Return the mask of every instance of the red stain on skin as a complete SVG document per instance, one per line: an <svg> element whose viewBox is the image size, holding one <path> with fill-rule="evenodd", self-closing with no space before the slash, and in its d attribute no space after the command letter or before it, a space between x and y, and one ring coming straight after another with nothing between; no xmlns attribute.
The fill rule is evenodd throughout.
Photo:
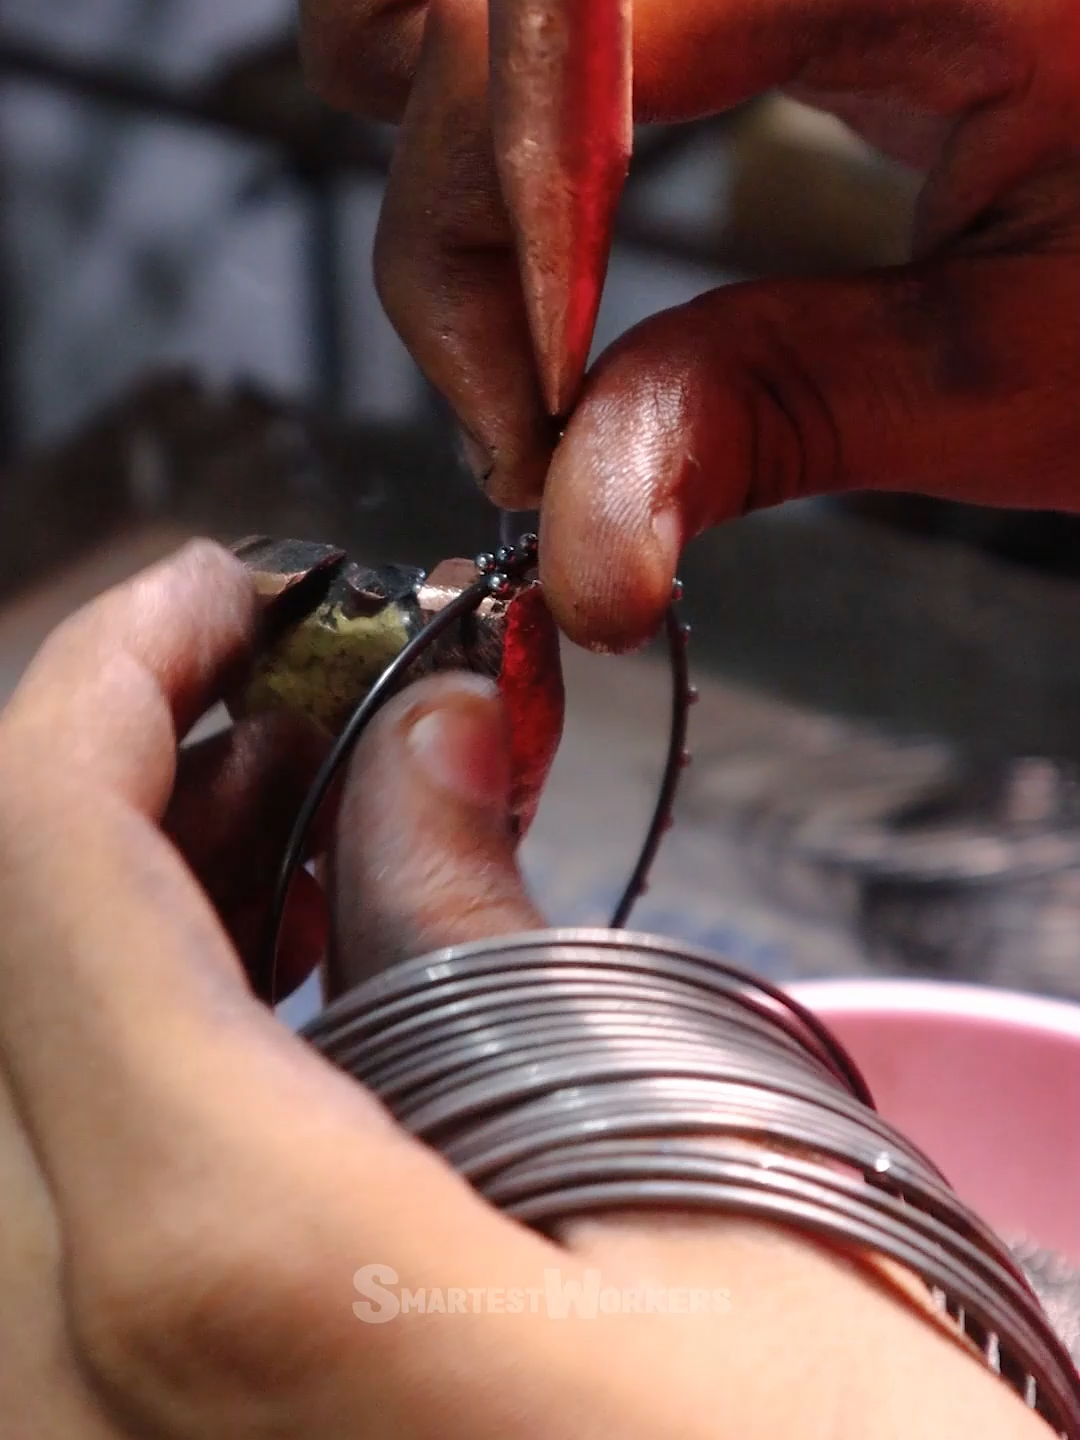
<svg viewBox="0 0 1080 1440"><path fill-rule="evenodd" d="M515 596L508 609L499 687L506 707L511 737L511 812L522 837L535 819L539 800L562 736L565 697L561 668L558 631L537 583Z"/></svg>

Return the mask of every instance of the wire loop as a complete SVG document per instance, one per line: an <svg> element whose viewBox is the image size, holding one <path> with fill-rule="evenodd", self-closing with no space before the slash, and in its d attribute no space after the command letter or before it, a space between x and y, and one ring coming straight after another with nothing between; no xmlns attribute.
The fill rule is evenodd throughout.
<svg viewBox="0 0 1080 1440"><path fill-rule="evenodd" d="M294 876L303 863L312 826L333 783L372 719L405 682L412 666L455 624L469 619L490 596L505 597L536 566L537 537L526 534L512 547L502 546L496 555L477 556L478 579L435 615L401 650L358 704L326 758L299 811L279 867L271 905L261 977L273 1003L276 992L277 953L283 917ZM646 886L648 877L670 822L680 775L689 758L686 748L689 710L696 697L688 678L687 644L690 628L680 622L675 606L682 597L682 586L676 581L665 622L672 677L671 721L666 759L657 800L640 853L613 913L610 929L623 929Z"/></svg>

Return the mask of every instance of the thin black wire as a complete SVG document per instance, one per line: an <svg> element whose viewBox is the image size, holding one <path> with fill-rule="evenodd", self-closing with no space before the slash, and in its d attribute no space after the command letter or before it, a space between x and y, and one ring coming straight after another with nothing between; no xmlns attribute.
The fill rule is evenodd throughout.
<svg viewBox="0 0 1080 1440"><path fill-rule="evenodd" d="M648 876L670 822L681 773L690 760L686 746L690 708L694 695L689 683L687 648L689 629L680 622L674 604L666 612L665 622L672 676L672 707L668 749L658 797L644 842L633 871L614 912L609 929L625 929L634 905L646 889Z"/></svg>
<svg viewBox="0 0 1080 1440"><path fill-rule="evenodd" d="M280 863L272 898L261 977L272 1004L275 1000L278 946L283 917L294 876L304 862L310 831L333 782L372 719L394 694L412 665L455 623L475 613L486 598L497 592L500 583L508 583L507 569L523 570L536 561L533 555L521 553L509 558L499 572L485 574L444 607L406 645L382 673L353 712L325 760L301 806ZM669 824L679 778L688 758L685 749L689 708L694 696L688 682L686 643L689 628L680 623L673 604L668 610L665 623L672 673L672 718L667 757L658 798L639 857L614 912L609 929L624 929L635 903L646 888L647 877Z"/></svg>

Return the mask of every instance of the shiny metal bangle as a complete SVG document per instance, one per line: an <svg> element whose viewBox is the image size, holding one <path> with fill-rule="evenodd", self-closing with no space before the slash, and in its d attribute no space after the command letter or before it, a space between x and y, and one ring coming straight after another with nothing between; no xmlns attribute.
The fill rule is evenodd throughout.
<svg viewBox="0 0 1080 1440"><path fill-rule="evenodd" d="M551 1233L572 1218L626 1207L695 1209L760 1218L894 1260L918 1276L995 1373L1068 1440L1080 1440L1080 1376L1008 1248L959 1200L935 1165L877 1114L859 1069L823 1025L782 991L696 947L612 931L555 930L457 947L399 964L334 1001L304 1032L325 1056L376 1092L401 1123L433 1146L494 1205L524 1223Z"/></svg>

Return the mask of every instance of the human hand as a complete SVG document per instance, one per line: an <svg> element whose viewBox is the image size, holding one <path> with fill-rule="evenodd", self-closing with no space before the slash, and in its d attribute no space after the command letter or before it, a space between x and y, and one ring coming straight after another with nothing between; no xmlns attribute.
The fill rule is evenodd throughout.
<svg viewBox="0 0 1080 1440"><path fill-rule="evenodd" d="M1079 509L1080 407L1080 14L1073 0L821 0L634 0L637 119L676 122L718 112L774 87L836 114L891 156L926 172L909 267L830 279L768 280L724 288L637 326L597 362L555 456L534 370L511 229L501 201L487 120L486 5L479 0L303 0L305 45L311 77L329 100L403 125L376 246L376 279L390 318L483 454L477 463L492 497L505 504L543 503L542 579L560 624L579 642L618 648L643 640L658 624L682 546L712 524L793 498L862 489L907 491L984 504L1068 510Z"/></svg>
<svg viewBox="0 0 1080 1440"><path fill-rule="evenodd" d="M203 543L102 598L53 634L0 719L0 1401L5 1434L37 1440L336 1440L466 1440L709 1437L883 1440L904 1430L937 1440L968 1432L990 1440L1037 1440L1043 1425L927 1314L918 1288L865 1257L846 1258L781 1231L748 1222L640 1215L573 1226L549 1242L496 1214L433 1153L400 1131L375 1099L286 1031L250 992L229 917L262 909L276 846L251 844L286 818L313 758L295 738L284 746L246 728L178 761L177 738L220 694L257 633L252 583L232 556ZM518 876L507 813L508 754L499 699L475 677L442 676L407 691L384 710L355 756L338 821L336 944L372 970L425 947L540 924ZM552 1266L566 1284L599 1267L608 1285L724 1288L730 1309L712 1316L632 1315L556 1323L543 1312L400 1316L393 1324L362 1324L352 1277L365 1265L389 1265L409 1288L541 1289ZM306 902L291 924L294 979L318 949L317 910Z"/></svg>

